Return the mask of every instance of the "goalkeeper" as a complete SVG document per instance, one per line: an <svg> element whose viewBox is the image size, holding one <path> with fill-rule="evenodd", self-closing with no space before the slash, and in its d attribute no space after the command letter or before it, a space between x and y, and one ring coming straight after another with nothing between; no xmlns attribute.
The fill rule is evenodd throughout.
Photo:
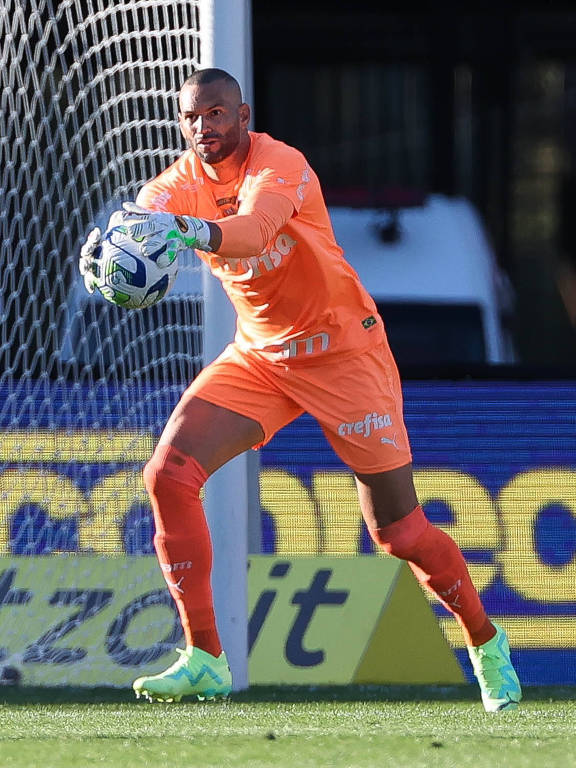
<svg viewBox="0 0 576 768"><path fill-rule="evenodd" d="M179 127L189 147L174 164L143 186L135 203L124 203L123 223L145 252L166 244L167 249L194 248L222 283L238 315L235 341L192 382L175 408L143 473L156 521L154 542L160 565L182 621L187 647L164 673L140 677L134 684L135 692L151 699L176 700L188 695L209 698L228 695L232 680L216 628L211 589L212 544L200 500L200 489L209 476L237 454L264 444L281 428L306 411L316 418L336 453L355 475L360 509L373 541L386 552L407 561L419 582L432 592L459 622L479 684L485 709L491 712L515 708L522 695L504 631L487 617L458 546L449 536L428 522L415 494L410 447L404 423L400 380L376 306L336 244L317 176L299 151L263 133L249 132L250 110L235 79L221 69L197 70L182 86L179 98ZM82 250L81 268L90 291L99 233L94 231Z"/></svg>

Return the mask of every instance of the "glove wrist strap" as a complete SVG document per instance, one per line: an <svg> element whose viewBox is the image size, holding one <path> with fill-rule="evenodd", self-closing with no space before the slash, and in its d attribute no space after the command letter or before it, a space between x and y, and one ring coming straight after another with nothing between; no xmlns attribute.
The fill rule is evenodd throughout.
<svg viewBox="0 0 576 768"><path fill-rule="evenodd" d="M211 231L208 222L202 219L189 216L183 216L177 215L176 220L181 233L181 238L186 246L209 252L213 249L210 246Z"/></svg>

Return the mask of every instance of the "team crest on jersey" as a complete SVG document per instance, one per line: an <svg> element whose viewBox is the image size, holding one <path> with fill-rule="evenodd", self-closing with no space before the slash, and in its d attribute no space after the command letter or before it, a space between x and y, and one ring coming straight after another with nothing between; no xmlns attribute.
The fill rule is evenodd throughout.
<svg viewBox="0 0 576 768"><path fill-rule="evenodd" d="M236 214L238 211L238 200L236 196L230 196L216 200L216 204L221 210L224 216L228 216Z"/></svg>

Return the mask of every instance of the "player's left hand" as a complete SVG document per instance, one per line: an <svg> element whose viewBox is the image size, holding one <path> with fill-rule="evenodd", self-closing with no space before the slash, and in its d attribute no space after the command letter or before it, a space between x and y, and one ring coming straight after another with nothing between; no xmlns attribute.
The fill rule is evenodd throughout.
<svg viewBox="0 0 576 768"><path fill-rule="evenodd" d="M208 244L210 233L207 223L201 219L162 212L148 210L132 202L124 202L123 207L122 222L131 238L139 242L142 253L147 256L152 256L165 246L164 252L158 260L159 266L164 266L161 262L162 258L172 261L179 250L190 248L198 248L204 250L210 250Z"/></svg>
<svg viewBox="0 0 576 768"><path fill-rule="evenodd" d="M82 275L86 289L89 293L93 293L95 289L98 272L98 260L101 249L101 230L96 226L88 235L86 240L81 249L80 256L78 264L80 273Z"/></svg>

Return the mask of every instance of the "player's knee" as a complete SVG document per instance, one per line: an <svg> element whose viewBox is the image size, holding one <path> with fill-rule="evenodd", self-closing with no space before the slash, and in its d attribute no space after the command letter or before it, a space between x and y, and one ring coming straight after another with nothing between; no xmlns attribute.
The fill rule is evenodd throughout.
<svg viewBox="0 0 576 768"><path fill-rule="evenodd" d="M166 469L166 462L155 452L145 466L143 472L143 479L146 490L150 495L155 496L162 486L165 480L169 479L170 476Z"/></svg>
<svg viewBox="0 0 576 768"><path fill-rule="evenodd" d="M387 553L401 559L410 560L415 548L430 525L423 512L421 507L417 506L410 514L386 526L369 530L371 536L375 543Z"/></svg>
<svg viewBox="0 0 576 768"><path fill-rule="evenodd" d="M174 489L174 482L183 484L198 493L207 478L207 473L194 458L185 454L169 445L159 444L144 468L143 475L144 484L149 494L156 495L166 483Z"/></svg>

